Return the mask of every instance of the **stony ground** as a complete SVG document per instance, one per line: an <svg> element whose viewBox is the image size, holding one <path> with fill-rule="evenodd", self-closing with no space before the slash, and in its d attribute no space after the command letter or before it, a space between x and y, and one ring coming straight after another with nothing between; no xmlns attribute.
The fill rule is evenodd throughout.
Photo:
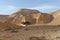
<svg viewBox="0 0 60 40"><path fill-rule="evenodd" d="M4 27L0 28L0 40L60 40L60 26L29 26L25 27L15 27L17 28Z"/></svg>

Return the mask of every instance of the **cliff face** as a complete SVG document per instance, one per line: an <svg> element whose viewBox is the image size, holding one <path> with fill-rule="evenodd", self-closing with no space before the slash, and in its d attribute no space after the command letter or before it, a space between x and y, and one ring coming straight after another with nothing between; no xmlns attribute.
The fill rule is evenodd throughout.
<svg viewBox="0 0 60 40"><path fill-rule="evenodd" d="M54 17L51 15L46 13L42 13L39 18L38 21L39 24L43 24L50 23L52 20L53 22Z"/></svg>

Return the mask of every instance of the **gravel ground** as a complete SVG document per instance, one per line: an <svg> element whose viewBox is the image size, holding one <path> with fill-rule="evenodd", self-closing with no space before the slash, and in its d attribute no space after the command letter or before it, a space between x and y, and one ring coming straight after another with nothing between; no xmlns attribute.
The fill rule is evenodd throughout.
<svg viewBox="0 0 60 40"><path fill-rule="evenodd" d="M0 28L0 40L56 40L60 40L60 27L58 25L57 27L51 26L26 26L28 27L23 27L19 28L21 27L14 28L10 28L4 27L5 28ZM33 39L29 39L32 37L33 37ZM35 39L34 38L35 36ZM36 37L37 37L37 38L36 39ZM40 39L38 39L38 38L39 38Z"/></svg>

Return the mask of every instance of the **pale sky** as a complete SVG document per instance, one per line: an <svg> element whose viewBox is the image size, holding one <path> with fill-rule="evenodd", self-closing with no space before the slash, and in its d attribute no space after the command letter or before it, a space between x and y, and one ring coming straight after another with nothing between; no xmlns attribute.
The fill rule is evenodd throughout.
<svg viewBox="0 0 60 40"><path fill-rule="evenodd" d="M60 0L0 0L0 14L6 15L11 14L22 8L23 8L36 9L41 11L44 12L50 12L60 9Z"/></svg>

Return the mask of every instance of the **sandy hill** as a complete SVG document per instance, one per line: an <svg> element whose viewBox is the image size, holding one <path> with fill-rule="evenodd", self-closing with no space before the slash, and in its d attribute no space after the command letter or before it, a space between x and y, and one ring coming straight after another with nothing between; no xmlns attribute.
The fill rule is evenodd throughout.
<svg viewBox="0 0 60 40"><path fill-rule="evenodd" d="M45 24L48 25L46 24L55 25L60 25L60 21L59 23L60 19L60 10L58 10L54 12L53 12L50 14L41 12L37 10L29 9L22 9L10 15L0 15L0 21L8 24L12 24L19 25L23 22L30 22L32 24Z"/></svg>
<svg viewBox="0 0 60 40"><path fill-rule="evenodd" d="M55 18L60 15L60 10L57 10L51 13Z"/></svg>
<svg viewBox="0 0 60 40"><path fill-rule="evenodd" d="M10 14L8 21L7 19L8 23L18 24L19 25L23 22L30 22L32 24L43 24L51 22L53 20L53 16L47 13L44 13L37 10L27 9L22 9L18 11L17 12L12 14L11 16Z"/></svg>
<svg viewBox="0 0 60 40"><path fill-rule="evenodd" d="M50 13L54 16L54 20L49 24L54 25L60 25L60 10L55 10L57 11Z"/></svg>
<svg viewBox="0 0 60 40"><path fill-rule="evenodd" d="M28 16L28 15L40 13L40 11L31 9L22 9L10 15L8 20L6 20L10 23L16 23L16 24L20 22L21 24L21 21L26 19L30 20L30 18L32 20L33 19L32 16ZM30 22L31 22L32 21L30 21Z"/></svg>

